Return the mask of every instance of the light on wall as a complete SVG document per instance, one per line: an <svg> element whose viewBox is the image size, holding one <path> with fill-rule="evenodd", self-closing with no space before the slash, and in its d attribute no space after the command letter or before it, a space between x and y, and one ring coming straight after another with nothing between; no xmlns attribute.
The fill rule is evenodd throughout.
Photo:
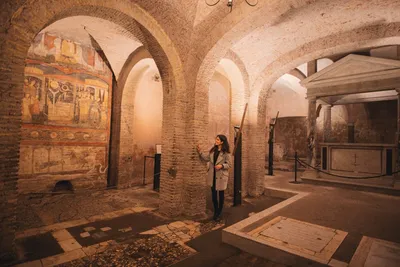
<svg viewBox="0 0 400 267"><path fill-rule="evenodd" d="M220 1L221 0L218 0L212 3L210 3L210 0L205 0L206 4L209 6L213 6L217 5ZM230 9L230 13L232 11L233 5L233 0L228 0L227 5ZM252 3L248 1L250 0L245 0L248 5L252 6L256 6L258 4L258 0L254 0L255 3Z"/></svg>

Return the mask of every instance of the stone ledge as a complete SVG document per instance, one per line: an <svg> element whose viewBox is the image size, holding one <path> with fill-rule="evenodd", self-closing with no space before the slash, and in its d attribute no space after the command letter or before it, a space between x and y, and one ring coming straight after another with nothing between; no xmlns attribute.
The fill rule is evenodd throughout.
<svg viewBox="0 0 400 267"><path fill-rule="evenodd" d="M303 183L318 185L329 186L334 186L349 189L364 191L384 194L398 196L400 196L400 189L397 184L395 187L391 187L375 185L366 184L348 181L331 180L331 179L322 178L304 177L305 176L301 177Z"/></svg>
<svg viewBox="0 0 400 267"><path fill-rule="evenodd" d="M251 231L252 229L257 227L257 222L277 211L308 195L308 192L301 192L289 190L279 190L275 188L270 187L266 188L266 189L275 194L279 194L278 191L282 191L281 193L285 195L292 194L297 194L271 207L253 215L231 226L226 228L222 232L223 240L224 242L224 233L227 232L235 233L244 231L242 230L246 228L246 231Z"/></svg>

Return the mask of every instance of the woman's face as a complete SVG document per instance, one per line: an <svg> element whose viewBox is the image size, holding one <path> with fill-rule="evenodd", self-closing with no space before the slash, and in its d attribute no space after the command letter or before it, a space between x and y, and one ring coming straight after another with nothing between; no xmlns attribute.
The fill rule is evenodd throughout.
<svg viewBox="0 0 400 267"><path fill-rule="evenodd" d="M222 145L223 142L221 141L219 137L216 137L215 144L217 146Z"/></svg>

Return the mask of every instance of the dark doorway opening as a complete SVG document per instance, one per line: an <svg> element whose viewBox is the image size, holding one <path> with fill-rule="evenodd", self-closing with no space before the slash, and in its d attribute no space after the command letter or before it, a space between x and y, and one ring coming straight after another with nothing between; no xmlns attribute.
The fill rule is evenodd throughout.
<svg viewBox="0 0 400 267"><path fill-rule="evenodd" d="M55 186L54 187L53 192L65 192L72 193L73 191L73 187L70 181L64 180L57 182Z"/></svg>

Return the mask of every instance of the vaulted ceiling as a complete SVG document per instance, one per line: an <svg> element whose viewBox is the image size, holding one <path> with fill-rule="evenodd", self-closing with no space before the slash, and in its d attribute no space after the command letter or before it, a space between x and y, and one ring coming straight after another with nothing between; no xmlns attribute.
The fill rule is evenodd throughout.
<svg viewBox="0 0 400 267"><path fill-rule="evenodd" d="M221 0L218 4L212 7L206 5L204 0L135 0L131 0L134 4L146 11L166 33L179 54L183 65L191 59L201 63L210 52L217 61L223 58L226 52L230 50L234 52L244 64L249 75L250 84L254 83L266 69L273 68L273 63L279 60L281 65L302 52L284 57L297 49L301 50L303 46L315 46L315 50L322 49L312 43L319 41L334 47L334 40L340 38L348 38L352 32L368 31L367 26L384 25L394 22L400 22L400 1L396 0L260 0L257 6L253 7L248 6L244 0L235 0L233 10L230 14L225 0ZM108 57L115 73L118 74L129 54L143 43L139 39L122 28L100 19L92 17L79 16L67 18L56 22L44 30L51 31L59 31L72 37L79 38L83 42L89 42L88 33L97 41ZM1 2L3 8L16 12L25 5L29 4L22 1L6 1ZM366 45L373 46L383 45L371 39ZM9 22L0 20L0 26ZM218 54L214 50L225 51ZM128 2L123 0L115 2ZM374 34L379 36L379 32Z"/></svg>

